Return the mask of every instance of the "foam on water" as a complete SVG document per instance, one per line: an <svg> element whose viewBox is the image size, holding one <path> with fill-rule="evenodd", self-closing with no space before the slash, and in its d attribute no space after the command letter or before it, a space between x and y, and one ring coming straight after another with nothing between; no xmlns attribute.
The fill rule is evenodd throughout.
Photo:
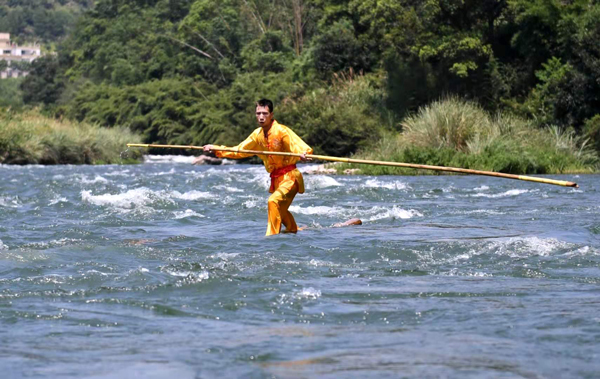
<svg viewBox="0 0 600 379"><path fill-rule="evenodd" d="M204 218L205 216L194 211L190 209L186 209L184 212L180 211L174 212L175 219L181 219L191 217L197 217Z"/></svg>
<svg viewBox="0 0 600 379"><path fill-rule="evenodd" d="M219 168L211 167L203 171L204 173L218 177L222 177L225 175L229 175L233 174L238 177L240 173L246 176L251 177L261 176L267 178L270 176L266 171L263 165L234 165L226 168Z"/></svg>
<svg viewBox="0 0 600 379"><path fill-rule="evenodd" d="M338 267L341 265L333 263L320 260L316 259L311 259L308 264L311 266L320 267Z"/></svg>
<svg viewBox="0 0 600 379"><path fill-rule="evenodd" d="M293 205L288 208L293 213L308 215L342 215L346 213L345 209L337 207L321 206L314 206L302 207L295 205Z"/></svg>
<svg viewBox="0 0 600 379"><path fill-rule="evenodd" d="M227 192L232 192L239 193L244 192L244 190L234 187L223 185L218 185L213 188L216 190L223 190Z"/></svg>
<svg viewBox="0 0 600 379"><path fill-rule="evenodd" d="M512 237L505 239L487 243L481 248L470 249L467 253L470 256L478 255L488 253L504 256L508 256L512 258L522 258L534 256L549 256L554 254L561 250L573 248L573 245L553 238L542 238L535 236L529 237Z"/></svg>
<svg viewBox="0 0 600 379"><path fill-rule="evenodd" d="M343 185L335 179L329 176L319 175L313 175L305 177L305 181L307 189L316 189L332 187L341 186Z"/></svg>
<svg viewBox="0 0 600 379"><path fill-rule="evenodd" d="M219 253L213 254L209 256L210 258L215 259L220 259L226 261L232 260L232 259L236 257L241 253L225 253L221 252Z"/></svg>
<svg viewBox="0 0 600 379"><path fill-rule="evenodd" d="M20 202L19 204L18 198L5 196L6 197L0 197L0 207L12 208L16 208L20 207Z"/></svg>
<svg viewBox="0 0 600 379"><path fill-rule="evenodd" d="M2 242L2 240L0 240L0 250L7 250L10 248Z"/></svg>
<svg viewBox="0 0 600 379"><path fill-rule="evenodd" d="M383 181L376 179L369 179L360 187L367 188L383 188L393 190L403 190L409 188L407 184L403 182L399 181L395 181L391 182Z"/></svg>
<svg viewBox="0 0 600 379"><path fill-rule="evenodd" d="M455 213L458 214L478 214L497 215L502 215L507 213L505 212L501 212L496 210L490 209L475 209L477 210L472 210L464 211L460 210Z"/></svg>
<svg viewBox="0 0 600 379"><path fill-rule="evenodd" d="M320 297L321 297L321 291L312 287L307 287L309 288L303 288L302 290L295 293L295 297L299 298L300 299L316 299Z"/></svg>
<svg viewBox="0 0 600 379"><path fill-rule="evenodd" d="M236 165L223 169L224 168L217 169L212 167L202 171L198 170L194 171L186 171L185 175L201 179L210 178L214 178L217 180L216 185L223 185L223 183L229 183L234 182L237 184L236 188L244 186L248 183L255 184L264 189L269 189L270 185L270 179L269 174L265 171L264 166L258 166Z"/></svg>
<svg viewBox="0 0 600 379"><path fill-rule="evenodd" d="M492 276L495 270L500 270L504 272L507 267L506 258L513 262L510 266L525 268L529 266L529 259L536 266L542 262L549 262L559 263L555 258L571 259L575 257L585 257L589 259L600 255L600 251L594 247L582 246L552 238L543 238L535 236L511 237L492 240L470 240L448 243L433 247L428 251L415 251L418 260L421 264L422 269L429 271L429 267L434 268L444 264L457 266L451 270L450 275L465 276L482 276L474 274L481 272L481 268L485 267L485 276ZM449 273L443 270L439 274Z"/></svg>
<svg viewBox="0 0 600 379"><path fill-rule="evenodd" d="M266 199L254 198L251 199L246 201L242 204L247 208L254 208L266 205Z"/></svg>
<svg viewBox="0 0 600 379"><path fill-rule="evenodd" d="M60 203L67 203L68 201L68 199L64 197L57 197L50 201L48 205L51 206Z"/></svg>
<svg viewBox="0 0 600 379"><path fill-rule="evenodd" d="M46 169L51 167L53 166L45 165L34 164L30 165L22 165L4 164L0 164L0 168L5 169L3 170L8 170L21 171L19 170L29 171L33 168L39 168L43 169L46 168ZM70 165L65 165L68 166Z"/></svg>
<svg viewBox="0 0 600 379"><path fill-rule="evenodd" d="M68 238L60 238L62 239L57 239L46 242L36 242L30 243L23 245L23 247L43 249L58 247L69 245L79 244L84 241L80 239Z"/></svg>
<svg viewBox="0 0 600 379"><path fill-rule="evenodd" d="M106 176L129 176L131 175L131 171L128 169L124 169L126 170L113 171L103 174Z"/></svg>
<svg viewBox="0 0 600 379"><path fill-rule="evenodd" d="M94 179L87 179L89 178L85 175L81 175L80 178L80 182L84 184L106 183L110 182L109 181L109 180L99 175L96 175Z"/></svg>
<svg viewBox="0 0 600 379"><path fill-rule="evenodd" d="M86 271L86 274L91 274L95 275L97 274L101 276L117 275L115 274L110 274L106 273L93 269Z"/></svg>
<svg viewBox="0 0 600 379"><path fill-rule="evenodd" d="M184 200L192 200L209 199L213 199L217 197L217 196L209 192L205 192L194 190L191 191L183 193L181 193L177 191L172 191L170 194L171 197Z"/></svg>
<svg viewBox="0 0 600 379"><path fill-rule="evenodd" d="M157 173L153 173L152 176L159 176L172 175L176 173L175 168L172 168L168 171L162 171Z"/></svg>
<svg viewBox="0 0 600 379"><path fill-rule="evenodd" d="M512 196L516 196L521 194L528 193L538 192L538 190L514 189L504 192L496 194L489 194L479 193L471 195L469 196L476 197L497 198L507 197Z"/></svg>
<svg viewBox="0 0 600 379"><path fill-rule="evenodd" d="M393 206L391 209L380 207L376 207L371 210L377 213L366 220L369 221L374 221L389 218L409 219L415 217L422 217L423 215L422 213L414 209L408 209L410 210L403 209L397 206Z"/></svg>
<svg viewBox="0 0 600 379"><path fill-rule="evenodd" d="M600 254L600 249L588 246L583 246L575 250L565 253L565 256L569 257L582 256L599 256Z"/></svg>
<svg viewBox="0 0 600 379"><path fill-rule="evenodd" d="M81 197L83 202L101 206L110 206L121 209L133 209L133 208L146 206L154 201L157 197L161 197L158 193L145 187L130 190L124 193L116 194L112 194L92 195L91 190L85 190L81 191Z"/></svg>
<svg viewBox="0 0 600 379"><path fill-rule="evenodd" d="M42 276L34 276L27 278L28 281L32 281L38 284L63 284L68 283L66 282L73 279L73 277L71 276L62 275L54 274L48 274L50 275Z"/></svg>
<svg viewBox="0 0 600 379"><path fill-rule="evenodd" d="M190 284L197 283L201 282L210 278L210 275L208 271L204 270L200 272L184 271L166 270L167 273L172 276L182 278L182 280L177 282L176 286L180 286L183 284Z"/></svg>
<svg viewBox="0 0 600 379"><path fill-rule="evenodd" d="M155 202L161 202L174 203L174 199L189 201L193 201L205 199L214 199L218 197L212 193L193 190L188 192L182 193L178 191L153 191L145 187L142 187L117 194L109 194L93 195L91 190L85 190L81 192L82 201L88 203L101 206L108 206L118 211L127 213L132 210L136 209L145 213L151 213L156 211Z"/></svg>
<svg viewBox="0 0 600 379"><path fill-rule="evenodd" d="M420 217L424 215L418 211L413 209L405 210L395 205L390 208L378 206L362 209L356 207L344 208L340 207L318 206L314 206L302 207L297 205L293 205L288 209L293 213L308 215L323 215L333 217L368 217L363 221L374 221L389 218L395 218L408 219L416 216Z"/></svg>
<svg viewBox="0 0 600 379"><path fill-rule="evenodd" d="M484 277L490 278L494 276L493 274L479 271L463 271L457 268L454 268L446 272L440 272L440 275L445 276L460 276L473 277L486 278Z"/></svg>
<svg viewBox="0 0 600 379"><path fill-rule="evenodd" d="M253 183L264 189L269 189L271 181L269 176L265 173L261 172L262 173L257 173L256 175L248 177L245 177L244 180L245 181L249 183Z"/></svg>
<svg viewBox="0 0 600 379"><path fill-rule="evenodd" d="M508 243L511 244L516 248L515 250L516 256L531 255L548 256L557 251L558 250L568 248L569 244L554 238L542 238L535 236L531 237L519 238L511 238Z"/></svg>
<svg viewBox="0 0 600 379"><path fill-rule="evenodd" d="M195 157L193 156L169 155L143 155L144 163L156 164L154 163L186 163L191 164Z"/></svg>

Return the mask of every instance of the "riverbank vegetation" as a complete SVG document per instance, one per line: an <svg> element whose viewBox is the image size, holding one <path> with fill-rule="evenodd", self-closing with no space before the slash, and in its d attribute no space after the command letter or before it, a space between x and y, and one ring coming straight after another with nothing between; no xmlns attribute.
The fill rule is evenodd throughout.
<svg viewBox="0 0 600 379"><path fill-rule="evenodd" d="M80 15L93 5L93 0L10 0L0 3L0 33L10 33L12 41L21 44L46 42L49 47L56 41L72 31Z"/></svg>
<svg viewBox="0 0 600 379"><path fill-rule="evenodd" d="M9 79L0 80L0 108L10 108L14 110L19 110L24 106L23 101L22 92L21 88L22 78L7 78Z"/></svg>
<svg viewBox="0 0 600 379"><path fill-rule="evenodd" d="M19 113L9 111L3 113L0 119L0 164L94 164L131 163L137 161L141 158L139 151L129 152L127 156L122 159L120 154L125 148L126 143L140 141L139 137L126 128L120 127L109 129L82 123L65 120L61 121L41 115L35 111L30 111Z"/></svg>
<svg viewBox="0 0 600 379"><path fill-rule="evenodd" d="M502 113L491 115L477 104L454 98L434 102L402 121L403 133L390 133L357 154L353 158L373 160L388 160L428 165L457 167L517 174L539 174L590 173L598 170L599 159L589 141L576 135L574 130L564 130L555 126L541 129L536 127L534 123L518 116ZM389 174L414 174L416 170L381 166L355 165L333 165L340 172L350 169L359 169L360 173L372 175Z"/></svg>
<svg viewBox="0 0 600 379"><path fill-rule="evenodd" d="M139 135L144 143L191 144L237 144L255 128L254 101L265 96L275 101L277 120L291 127L321 154L372 156L374 150L382 153L376 158L525 173L590 171L600 149L600 5L596 1L522 0L458 1L451 0L379 1L294 0L277 2L266 0L98 0L74 2L83 15L55 38L56 53L37 60L20 86L23 107L38 107L45 115L109 128L124 127ZM456 130L444 130L439 120L456 120ZM10 0L13 8L27 0ZM151 153L174 153L156 149Z"/></svg>

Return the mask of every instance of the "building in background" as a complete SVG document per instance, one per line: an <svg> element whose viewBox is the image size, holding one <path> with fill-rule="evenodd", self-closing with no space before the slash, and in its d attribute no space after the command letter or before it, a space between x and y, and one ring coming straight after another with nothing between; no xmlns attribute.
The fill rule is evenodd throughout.
<svg viewBox="0 0 600 379"><path fill-rule="evenodd" d="M19 46L10 42L10 33L0 33L0 61L6 61L8 66L0 71L0 79L25 76L29 73L22 68L41 56L41 50L39 45Z"/></svg>

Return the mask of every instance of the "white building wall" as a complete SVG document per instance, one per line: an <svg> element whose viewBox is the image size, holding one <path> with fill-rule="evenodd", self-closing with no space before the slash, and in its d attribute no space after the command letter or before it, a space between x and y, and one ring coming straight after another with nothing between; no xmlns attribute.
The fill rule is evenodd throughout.
<svg viewBox="0 0 600 379"><path fill-rule="evenodd" d="M29 73L10 68L12 62L23 62L21 61L32 62L42 55L40 47L35 45L31 46L19 46L15 45L10 42L10 33L0 33L0 60L4 60L8 62L8 68L0 73L0 79L15 77L25 76Z"/></svg>

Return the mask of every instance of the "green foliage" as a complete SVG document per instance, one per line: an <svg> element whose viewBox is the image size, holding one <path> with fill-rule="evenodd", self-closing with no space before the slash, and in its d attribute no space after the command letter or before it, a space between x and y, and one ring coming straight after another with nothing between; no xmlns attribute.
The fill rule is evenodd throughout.
<svg viewBox="0 0 600 379"><path fill-rule="evenodd" d="M61 69L57 57L53 55L47 55L32 62L29 75L23 81L21 86L23 93L23 99L25 103L40 103L48 105L56 103L64 87L64 82L60 79Z"/></svg>
<svg viewBox="0 0 600 379"><path fill-rule="evenodd" d="M283 73L272 73L252 72L240 74L227 90L221 90L218 99L220 109L228 109L226 118L220 124L226 128L217 141L227 144L237 144L255 129L257 125L254 113L256 101L264 97L273 100L275 104L275 119L296 129L284 116L282 112L283 105L287 100L300 97L308 88L300 83L293 82L291 70Z"/></svg>
<svg viewBox="0 0 600 379"><path fill-rule="evenodd" d="M531 125L510 129L531 131L532 126L548 129L537 137L541 142L553 129L580 142L584 124L600 112L600 4L586 0L468 0L350 0L285 1L257 0L98 0L79 19L75 30L64 39L49 15L31 23L16 8L34 7L32 0L11 0L9 8L0 5L0 22L14 23L18 39L33 35L38 26L61 41L56 46L57 55L36 62L22 87L25 105L44 105L44 111L109 127L123 126L140 133L145 142L236 144L257 126L253 116L255 100L265 97L275 100L277 120L292 127L319 151L346 156L368 145L385 131L397 129L397 120L410 115L403 124L405 138L413 138L399 158L493 167L507 171L539 172L562 169L558 156L578 157L574 152L553 155L550 142L544 146L503 143L499 136L514 136L498 126L498 121L484 112L513 112L532 121ZM72 2L45 0L47 11L84 9ZM449 95L452 99L428 108L421 108L435 100ZM72 23L65 14L54 15L70 30ZM459 99L473 100L461 106ZM349 71L365 74L345 76Z"/></svg>
<svg viewBox="0 0 600 379"><path fill-rule="evenodd" d="M13 69L26 72L31 70L32 66L32 63L28 61L12 61L10 67Z"/></svg>
<svg viewBox="0 0 600 379"><path fill-rule="evenodd" d="M235 59L239 54L245 42L248 42L248 26L243 23L241 19L244 15L241 11L241 2L236 0L227 0L223 1L209 0L200 0L194 2L189 12L179 25L180 33L185 39L190 44L198 47L209 54L213 61L218 58L224 58Z"/></svg>
<svg viewBox="0 0 600 379"><path fill-rule="evenodd" d="M220 131L218 124L205 125L202 117L204 113L201 103L207 95L211 95L215 89L209 86L201 86L189 80L166 79L159 81L153 81L138 85L119 88L104 84L96 85L90 83L84 84L69 105L63 108L64 114L69 117L78 120L110 127L119 126L128 128L141 134L145 142L153 143L158 142L164 143L187 144L192 138L189 131L194 131L197 137L209 140L216 137Z"/></svg>
<svg viewBox="0 0 600 379"><path fill-rule="evenodd" d="M30 111L19 114L9 111L1 111L0 116L0 163L11 164L88 164L101 163L121 163L120 153L124 150L126 143L136 143L140 138L124 128L107 129L87 124L60 121L42 116L38 112ZM129 159L141 159L140 152L136 151L129 155Z"/></svg>
<svg viewBox="0 0 600 379"><path fill-rule="evenodd" d="M354 34L354 30L351 24L348 20L342 20L335 23L324 32L315 38L312 53L314 57L315 66L322 77L327 78L336 72L352 69L356 71L369 70L372 64L370 53L362 43L358 40Z"/></svg>
<svg viewBox="0 0 600 379"><path fill-rule="evenodd" d="M241 52L241 56L244 61L243 69L247 71L270 72L278 73L286 71L293 59L294 52L291 47L286 45L282 39L282 33L278 32L267 32L258 39L251 42L246 45Z"/></svg>
<svg viewBox="0 0 600 379"><path fill-rule="evenodd" d="M586 121L583 131L583 136L588 139L591 145L595 148L596 152L600 153L600 114Z"/></svg>
<svg viewBox="0 0 600 379"><path fill-rule="evenodd" d="M591 172L597 168L598 156L591 151L582 138L576 136L573 130L564 130L558 127L546 129L538 129L530 122L518 117L504 114L492 117L478 105L452 98L432 103L421 109L418 114L407 118L403 123L404 130L400 135L389 134L356 156L364 159L397 161L411 163L441 166L458 167L516 174L549 174L573 172ZM376 166L356 166L362 173L375 174L409 173L410 170ZM355 166L343 165L340 170Z"/></svg>
<svg viewBox="0 0 600 379"><path fill-rule="evenodd" d="M162 2L153 0L155 7L130 1L116 1L100 0L92 12L83 18L69 43L73 50L68 52L72 60L66 76L73 79L83 76L97 82L106 82L118 86L141 84L146 81L172 75L176 69L176 62L170 57L179 55L185 47L172 37L174 27L166 15L161 13Z"/></svg>
<svg viewBox="0 0 600 379"><path fill-rule="evenodd" d="M523 105L526 114L534 118L539 125L547 125L557 118L560 108L566 106L565 101L569 95L570 89L568 88L569 80L573 74L573 67L567 63L563 64L560 59L553 57L548 62L543 64L543 69L536 72L536 75L540 81L532 91Z"/></svg>
<svg viewBox="0 0 600 379"><path fill-rule="evenodd" d="M247 73L239 75L229 89L218 91L216 87L205 82L197 82L187 79L164 79L131 86L117 87L106 84L97 85L90 82L84 83L76 92L73 99L59 110L67 117L108 127L123 126L140 133L146 143L191 144L205 144L210 142L236 144L257 127L254 117L255 101L263 96L268 96L278 103L287 96L294 96L300 89L289 82L289 76L277 74Z"/></svg>
<svg viewBox="0 0 600 379"><path fill-rule="evenodd" d="M20 87L23 78L7 78L9 79L0 80L0 108L10 108L14 110L19 109L23 106L23 98L22 93Z"/></svg>
<svg viewBox="0 0 600 379"><path fill-rule="evenodd" d="M386 125L383 117L384 111L385 94L383 88L382 79L373 75L369 76L357 75L351 71L347 74L337 75L330 88L314 90L297 99L286 99L278 113L278 120L292 127L318 153L340 156L346 156L355 152L368 143L377 140L383 130L391 125Z"/></svg>
<svg viewBox="0 0 600 379"><path fill-rule="evenodd" d="M14 41L21 43L28 41L39 41L41 40L45 42L54 41L63 37L74 27L77 17L87 8L91 5L92 1L88 0L69 1L53 0L36 1L26 0L11 0L0 5L0 32L10 33Z"/></svg>
<svg viewBox="0 0 600 379"><path fill-rule="evenodd" d="M515 25L517 29L512 38L512 44L520 54L528 60L534 65L538 65L552 57L552 51L556 48L557 41L558 26L562 16L561 6L559 0L514 0L509 2L511 10L515 15Z"/></svg>

